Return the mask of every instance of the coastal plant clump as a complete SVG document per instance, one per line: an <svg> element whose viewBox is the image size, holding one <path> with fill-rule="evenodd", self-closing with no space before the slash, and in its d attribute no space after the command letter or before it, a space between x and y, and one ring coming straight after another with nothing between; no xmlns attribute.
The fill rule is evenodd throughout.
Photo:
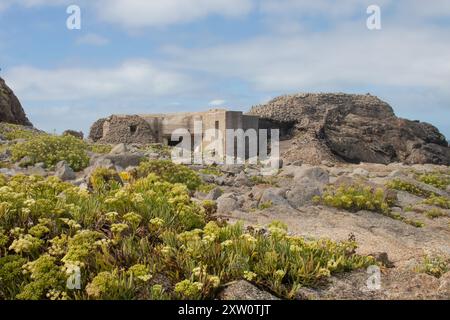
<svg viewBox="0 0 450 320"><path fill-rule="evenodd" d="M441 189L445 190L450 184L450 176L446 175L443 174L438 172L439 173L433 173L423 174L419 175L418 180L422 182L435 187Z"/></svg>
<svg viewBox="0 0 450 320"><path fill-rule="evenodd" d="M97 154L106 154L110 153L113 147L112 145L95 143L96 144L89 144L87 148L90 151Z"/></svg>
<svg viewBox="0 0 450 320"><path fill-rule="evenodd" d="M363 210L373 211L384 214L388 214L393 203L394 199L389 198L387 194L383 188L373 188L373 187L361 184L354 184L356 185L345 186L345 185L336 187L332 185L328 186L321 197L316 197L315 200L328 206L347 210L355 212Z"/></svg>
<svg viewBox="0 0 450 320"><path fill-rule="evenodd" d="M425 214L428 218L432 219L441 218L439 217L444 217L449 216L446 213L439 209L435 208L434 208L425 212Z"/></svg>
<svg viewBox="0 0 450 320"><path fill-rule="evenodd" d="M190 188L186 184L168 181L155 172L133 179L111 178L110 172L98 172L93 175L95 181L90 189L82 189L54 178L18 175L12 178L0 177L0 299L48 299L52 300L87 299L214 299L228 282L245 279L284 298L293 298L301 286L316 286L333 274L362 268L375 263L373 258L355 254L356 244L353 240L338 243L327 240L311 241L289 235L286 226L281 223L272 223L267 229L246 229L240 224L232 225L211 221L210 213L214 212L214 203L192 202ZM185 177L192 175L187 168L174 165L171 169ZM142 175L144 169L160 167L154 164L140 169Z"/></svg>
<svg viewBox="0 0 450 320"><path fill-rule="evenodd" d="M423 189L416 185L416 184L405 181L399 179L395 179L391 181L389 181L386 185L387 187L394 190L403 191L410 193L419 197L429 197L433 195L433 193L429 191Z"/></svg>
<svg viewBox="0 0 450 320"><path fill-rule="evenodd" d="M391 208L394 204L396 199L386 190L382 188L376 188L362 184L356 184L352 185L345 185L339 186L329 185L321 196L315 196L314 201L334 208L343 209L353 212L365 210L380 213L391 218L395 219L416 227L423 227L422 223L417 221L411 220L397 213L392 212Z"/></svg>
<svg viewBox="0 0 450 320"><path fill-rule="evenodd" d="M75 137L68 135L64 136L44 135L38 135L22 143L17 144L11 147L13 161L19 161L26 157L28 158L27 165L33 165L37 163L44 163L46 167L52 167L62 160L66 161L73 170L80 171L89 165L89 158L87 154L87 144L83 141Z"/></svg>
<svg viewBox="0 0 450 320"><path fill-rule="evenodd" d="M450 260L444 258L439 256L426 256L421 263L415 268L416 272L423 273L439 278L446 273L450 271Z"/></svg>
<svg viewBox="0 0 450 320"><path fill-rule="evenodd" d="M172 183L181 183L187 186L188 190L196 190L203 184L202 181L197 173L187 167L182 165L178 165L169 160L152 160L141 163L137 169L137 173L138 177L144 177L151 173L155 174L163 180Z"/></svg>
<svg viewBox="0 0 450 320"><path fill-rule="evenodd" d="M445 209L450 209L450 199L446 197L433 195L427 199L422 202L425 204L435 206Z"/></svg>

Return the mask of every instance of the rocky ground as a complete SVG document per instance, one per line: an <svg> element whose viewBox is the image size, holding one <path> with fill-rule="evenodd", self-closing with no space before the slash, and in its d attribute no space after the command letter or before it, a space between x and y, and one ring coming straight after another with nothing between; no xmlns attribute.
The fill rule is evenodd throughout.
<svg viewBox="0 0 450 320"><path fill-rule="evenodd" d="M365 270L332 277L328 283L317 289L304 289L299 298L320 299L450 299L450 272L440 278L418 271L426 257L439 257L444 260L450 258L450 210L423 204L424 199L405 191L395 191L396 201L391 210L412 221L419 222L424 226L417 227L376 212L366 211L352 212L318 204L313 201L314 197L322 194L327 185L358 182L382 187L394 179L408 181L422 189L450 200L450 188L440 189L416 180L418 174L441 173L445 176L450 174L450 167L433 165L373 164L333 164L326 162L317 166L308 165L298 162L285 164L276 176L261 176L259 166L192 166L204 181L213 185L209 193L196 192L192 197L196 200L211 200L217 204L216 217L231 222L242 221L249 226L264 226L275 220L288 224L290 233L312 239L327 238L340 241L355 238L359 245L358 253L377 257L384 265L381 276L381 290L368 291L366 283L370 276ZM90 153L90 166L77 174L64 162L60 162L54 169L47 169L41 164L22 168L19 163L0 169L0 173L12 176L20 173L49 176L54 175L83 188L87 188L90 173L97 167L115 168L119 171L131 170L146 158L161 159L169 157L166 149L143 151L135 145L116 145L109 154ZM266 294L253 287L256 293L248 295L247 282L233 283L229 292L224 292L224 297L253 298ZM431 218L425 214L433 209L440 211L440 217ZM4 161L9 156L5 151L1 156Z"/></svg>
<svg viewBox="0 0 450 320"><path fill-rule="evenodd" d="M424 213L429 207L420 203L423 199L402 191L398 192L398 199L393 210L408 218L423 222L424 227L418 228L374 212L362 211L353 213L347 211L314 204L312 200L313 196L320 194L325 185L335 183L343 180L364 181L381 185L394 178L412 179L413 172L434 172L438 170L448 170L448 167L425 165L407 166L399 164L383 165L361 164L328 166L288 165L283 168L278 176L268 179L261 184L252 182L252 178L256 172L251 169L225 169L227 175L213 178L222 192L215 190L205 197L209 199L217 199L219 216L230 221L244 221L249 225L264 225L274 220L279 220L288 224L290 232L309 238L329 238L335 240L344 240L354 236L359 244L358 252L365 255L374 255L380 257L388 267L382 269L382 289L378 291L368 291L366 284L369 275L364 271L347 274L341 277L332 278L330 284L319 290L306 291L305 296L314 299L389 299L450 298L449 272L439 280L430 275L417 273L415 269L427 255L450 256L450 210L444 210L445 216L434 219L427 218ZM445 191L436 191L449 198L449 188ZM424 187L423 183L413 180L419 185ZM434 187L424 186L435 191ZM207 180L213 179L207 176Z"/></svg>

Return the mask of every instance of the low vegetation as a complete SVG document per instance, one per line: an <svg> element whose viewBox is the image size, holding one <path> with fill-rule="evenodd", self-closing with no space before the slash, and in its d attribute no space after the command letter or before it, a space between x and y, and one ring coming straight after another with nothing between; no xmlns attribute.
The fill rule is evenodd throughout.
<svg viewBox="0 0 450 320"><path fill-rule="evenodd" d="M9 141L11 141L19 139L30 139L36 136L37 135L44 134L34 129L18 125L11 124L5 123L0 123L0 135L4 138Z"/></svg>
<svg viewBox="0 0 450 320"><path fill-rule="evenodd" d="M260 176L252 176L250 180L253 183L256 185L268 185L276 187L278 187L278 180L276 176L266 176L268 177Z"/></svg>
<svg viewBox="0 0 450 320"><path fill-rule="evenodd" d="M439 217L444 217L449 216L446 213L439 209L435 208L434 208L425 212L425 214L428 218L432 219L441 218Z"/></svg>
<svg viewBox="0 0 450 320"><path fill-rule="evenodd" d="M327 187L325 191L321 197L316 197L314 201L333 207L347 210L355 212L363 210L378 212L383 214L387 214L390 212L390 208L393 203L394 199L390 199L387 195L384 189L380 188L375 189L370 186L368 186L361 184L354 184L356 185L344 186L335 186L331 185Z"/></svg>
<svg viewBox="0 0 450 320"><path fill-rule="evenodd" d="M419 175L418 180L422 182L435 187L441 189L445 190L450 184L450 176L437 172L438 173L434 173L424 174Z"/></svg>
<svg viewBox="0 0 450 320"><path fill-rule="evenodd" d="M165 161L157 160L152 160L143 163L138 167L137 172L137 177L139 178L146 177L149 173L153 173L165 181L172 183L181 183L187 186L188 190L196 190L203 184L202 181L196 172L186 167L187 166L178 165L169 160Z"/></svg>
<svg viewBox="0 0 450 320"><path fill-rule="evenodd" d="M314 198L314 202L323 204L327 206L343 209L353 212L364 210L380 213L396 220L398 220L416 227L423 227L422 223L417 221L411 220L399 214L392 212L391 207L394 204L395 200L384 188L374 188L370 186L362 184L355 184L353 185L348 185L336 186L332 185L328 186L322 196L318 196Z"/></svg>
<svg viewBox="0 0 450 320"><path fill-rule="evenodd" d="M420 265L416 266L416 272L428 274L437 278L439 278L446 273L450 271L450 260L442 258L443 257L437 256L426 256Z"/></svg>
<svg viewBox="0 0 450 320"><path fill-rule="evenodd" d="M191 201L190 192L201 184L195 173L185 167L163 162L148 162L139 166L137 176L100 169L96 170L92 176L89 190L79 188L54 178L18 175L11 178L0 177L0 299L50 299L54 300L81 299L214 299L223 287L231 281L245 279L284 298L293 298L300 287L318 285L332 274L362 268L374 263L373 258L355 255L356 243L352 240L338 243L326 240L310 241L289 235L286 226L281 223L272 223L265 232L258 229L246 229L240 224L230 225L212 221L209 214L215 211L214 203L200 203ZM79 287L71 288L66 285L73 275L80 275Z"/></svg>
<svg viewBox="0 0 450 320"><path fill-rule="evenodd" d="M24 165L33 165L37 163L43 163L47 167L51 167L64 160L71 166L73 170L80 171L89 165L89 158L87 154L87 145L84 141L69 135L63 136L59 136L43 134L41 135L34 136L25 142L19 143L11 147L13 161L19 161L24 158L28 159Z"/></svg>
<svg viewBox="0 0 450 320"><path fill-rule="evenodd" d="M111 146L113 145L94 143L96 144L89 144L88 146L88 150L94 153L101 154L106 154L110 153L113 147Z"/></svg>
<svg viewBox="0 0 450 320"><path fill-rule="evenodd" d="M209 167L200 170L200 173L207 175L220 176L224 175L224 173L217 167L213 166L209 166Z"/></svg>
<svg viewBox="0 0 450 320"><path fill-rule="evenodd" d="M405 191L414 195L421 197L429 197L433 195L433 193L428 191L421 188L415 184L410 182L404 181L400 179L397 179L390 181L387 183L387 187L391 189L402 191Z"/></svg>
<svg viewBox="0 0 450 320"><path fill-rule="evenodd" d="M425 204L435 206L445 209L450 209L450 199L446 197L433 195L427 199L422 202Z"/></svg>

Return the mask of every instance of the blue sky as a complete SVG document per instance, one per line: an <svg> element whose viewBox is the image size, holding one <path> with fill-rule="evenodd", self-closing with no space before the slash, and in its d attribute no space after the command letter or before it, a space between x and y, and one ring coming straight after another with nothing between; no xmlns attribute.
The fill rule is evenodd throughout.
<svg viewBox="0 0 450 320"><path fill-rule="evenodd" d="M450 138L450 0L423 1L419 0L342 0L338 2L329 0L95 0L0 0L0 74L15 91L34 125L49 132L73 128L86 132L96 119L113 114L129 114L204 110L215 106L246 111L253 105L263 103L279 95L302 92L332 92L371 93L390 103L400 117L431 122ZM380 5L382 30L369 31L366 26L367 7L372 4ZM73 3L81 8L81 30L66 29L67 7Z"/></svg>

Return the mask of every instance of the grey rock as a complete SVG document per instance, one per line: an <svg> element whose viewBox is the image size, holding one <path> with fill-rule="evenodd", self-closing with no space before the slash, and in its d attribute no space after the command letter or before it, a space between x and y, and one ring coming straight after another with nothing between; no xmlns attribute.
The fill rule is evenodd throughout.
<svg viewBox="0 0 450 320"><path fill-rule="evenodd" d="M232 165L224 165L220 167L221 171L225 173L236 175L240 173L245 169L243 165L239 165L236 164Z"/></svg>
<svg viewBox="0 0 450 320"><path fill-rule="evenodd" d="M242 171L235 177L234 181L234 185L237 186L249 186L252 184L248 177L247 176L244 171Z"/></svg>
<svg viewBox="0 0 450 320"><path fill-rule="evenodd" d="M423 199L419 197L404 191L397 191L397 200L396 204L401 207L404 208L409 206L413 206L423 201Z"/></svg>
<svg viewBox="0 0 450 320"><path fill-rule="evenodd" d="M80 178L73 181L71 183L76 186L81 187L85 184L86 185L86 189L87 189L87 185L86 180L83 176L83 178Z"/></svg>
<svg viewBox="0 0 450 320"><path fill-rule="evenodd" d="M224 214L229 213L239 208L237 198L232 194L224 194L217 199L217 213L221 213Z"/></svg>
<svg viewBox="0 0 450 320"><path fill-rule="evenodd" d="M262 300L278 300L280 299L267 292L261 290L252 284L246 281L242 280L233 283L226 287L219 295L221 300L251 300L255 301Z"/></svg>
<svg viewBox="0 0 450 320"><path fill-rule="evenodd" d="M40 167L31 166L26 169L25 174L31 175L42 176L44 177L48 175L48 172L44 169L41 167Z"/></svg>
<svg viewBox="0 0 450 320"><path fill-rule="evenodd" d="M129 150L125 144L124 143L120 143L113 147L111 151L110 150L110 154L115 155L122 154L128 152Z"/></svg>
<svg viewBox="0 0 450 320"><path fill-rule="evenodd" d="M292 189L287 192L286 197L290 205L295 208L299 208L311 203L311 202L315 196L320 196L322 191L320 186L312 183L305 182L305 183L298 184Z"/></svg>
<svg viewBox="0 0 450 320"><path fill-rule="evenodd" d="M395 170L391 172L388 176L388 177L393 178L405 177L407 175L401 170Z"/></svg>
<svg viewBox="0 0 450 320"><path fill-rule="evenodd" d="M5 161L10 160L12 155L10 150L8 149L4 150L4 151L0 153L0 161Z"/></svg>
<svg viewBox="0 0 450 320"><path fill-rule="evenodd" d="M266 188L262 193L259 203L261 204L268 203L272 203L273 206L289 206L289 203L284 197L286 193L287 192L283 189L279 188Z"/></svg>
<svg viewBox="0 0 450 320"><path fill-rule="evenodd" d="M223 192L220 188L216 187L207 194L205 198L207 200L217 200L221 195L222 197Z"/></svg>
<svg viewBox="0 0 450 320"><path fill-rule="evenodd" d="M329 183L330 181L329 175L327 171L319 167L299 167L294 173L294 180L297 181L303 182L304 181L309 181L313 183L323 184L324 185Z"/></svg>
<svg viewBox="0 0 450 320"><path fill-rule="evenodd" d="M63 181L65 181L74 180L76 177L76 175L72 168L64 161L60 161L56 166L55 171L55 175Z"/></svg>
<svg viewBox="0 0 450 320"><path fill-rule="evenodd" d="M141 154L123 153L125 154L121 154L113 155L111 154L102 156L104 160L109 160L116 166L118 166L122 168L126 168L134 166L138 166L141 162L145 160L145 157Z"/></svg>
<svg viewBox="0 0 450 320"><path fill-rule="evenodd" d="M369 177L370 172L366 170L361 168L355 168L353 171L352 175L355 176L355 175L363 177Z"/></svg>
<svg viewBox="0 0 450 320"><path fill-rule="evenodd" d="M203 182L208 183L215 183L216 176L208 174L205 174L199 173L199 177L201 178Z"/></svg>
<svg viewBox="0 0 450 320"><path fill-rule="evenodd" d="M22 158L18 163L19 166L22 167L27 167L31 165L32 163L32 161L31 157L27 156L26 156Z"/></svg>
<svg viewBox="0 0 450 320"><path fill-rule="evenodd" d="M0 168L0 174L3 174L9 176L13 176L17 174L16 170L7 168Z"/></svg>

